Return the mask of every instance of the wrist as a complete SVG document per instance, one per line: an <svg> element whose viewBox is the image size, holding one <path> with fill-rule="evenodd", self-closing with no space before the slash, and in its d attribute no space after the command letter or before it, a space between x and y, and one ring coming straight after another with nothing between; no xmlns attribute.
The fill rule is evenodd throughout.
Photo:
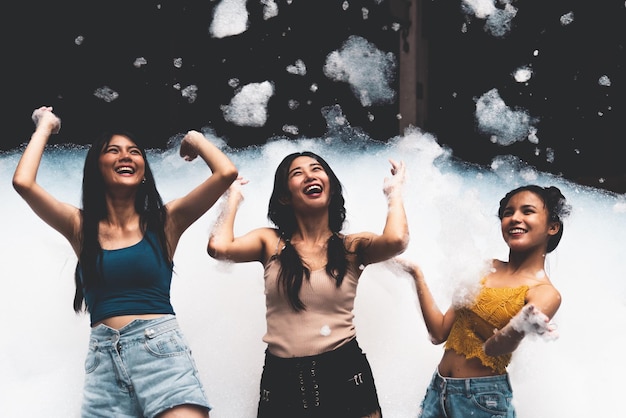
<svg viewBox="0 0 626 418"><path fill-rule="evenodd" d="M401 188L392 188L385 191L385 194L388 200L391 200L402 199L402 192Z"/></svg>

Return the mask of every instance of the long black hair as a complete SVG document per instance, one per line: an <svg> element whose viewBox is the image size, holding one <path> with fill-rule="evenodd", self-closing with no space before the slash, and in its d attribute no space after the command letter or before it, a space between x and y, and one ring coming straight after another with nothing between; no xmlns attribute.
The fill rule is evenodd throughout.
<svg viewBox="0 0 626 418"><path fill-rule="evenodd" d="M298 253L290 241L298 226L293 206L289 203L291 196L288 186L289 168L294 160L299 157L310 157L316 160L322 167L328 176L330 183L329 219L328 224L332 234L327 243L327 259L326 272L336 280L336 287L340 286L347 270L347 253L342 239L339 235L346 217L345 202L342 192L342 186L338 178L325 160L315 153L306 151L288 154L278 166L275 173L273 190L268 207L268 219L277 227L285 245L279 256L281 265L278 283L279 287L285 292L292 307L296 312L307 309L299 296L303 278L309 279L310 271L303 263Z"/></svg>
<svg viewBox="0 0 626 418"><path fill-rule="evenodd" d="M566 199L558 187L553 186L543 187L536 185L525 185L509 191L500 201L498 213L498 218L502 221L505 208L512 196L523 191L529 191L537 195L543 201L548 212L549 221L559 223L559 231L554 235L549 237L547 248L547 253L552 252L558 245L562 237L564 229L563 219L569 215L571 211L571 206L567 204Z"/></svg>
<svg viewBox="0 0 626 418"><path fill-rule="evenodd" d="M166 212L162 199L157 191L153 174L149 166L144 148L140 146L135 136L126 131L104 132L91 146L86 156L83 173L82 192L82 207L81 248L75 273L75 280L76 290L73 305L74 311L78 313L84 310L84 290L98 283L101 277L98 259L102 252L102 248L99 241L99 222L107 218L108 214L105 196L106 190L103 176L99 166L99 160L100 156L115 135L125 136L138 146L145 163L144 179L137 191L135 201L135 208L140 217L140 225L143 232L148 230L153 231L156 235L164 257L168 257L169 251L164 229Z"/></svg>

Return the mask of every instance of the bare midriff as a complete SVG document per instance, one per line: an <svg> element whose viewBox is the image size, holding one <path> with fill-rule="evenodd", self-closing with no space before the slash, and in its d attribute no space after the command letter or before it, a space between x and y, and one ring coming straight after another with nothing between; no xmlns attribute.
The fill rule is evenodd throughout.
<svg viewBox="0 0 626 418"><path fill-rule="evenodd" d="M97 323L92 326L95 327L102 324L114 329L118 329L122 328L127 325L134 320L137 319L147 320L161 317L165 314L143 314L141 315L126 315L111 317Z"/></svg>
<svg viewBox="0 0 626 418"><path fill-rule="evenodd" d="M457 378L466 378L492 376L500 375L490 368L482 364L478 358L467 358L463 355L456 353L454 350L446 349L438 367L439 374L444 377Z"/></svg>

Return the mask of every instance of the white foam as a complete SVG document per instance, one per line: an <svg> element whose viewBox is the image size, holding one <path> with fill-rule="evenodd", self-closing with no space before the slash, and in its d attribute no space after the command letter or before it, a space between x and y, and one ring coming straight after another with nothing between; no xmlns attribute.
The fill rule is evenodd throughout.
<svg viewBox="0 0 626 418"><path fill-rule="evenodd" d="M244 176L250 179L236 223L236 234L267 224L266 211L276 165L290 151L308 149L324 156L344 185L348 217L345 231L383 231L386 206L382 183L389 174L389 158L406 161L407 177L404 193L412 238L406 254L420 263L438 302L443 308L453 299L453 288L466 281L475 280L485 257L506 257L506 247L501 238L496 213L499 199L509 190L527 182L527 168L497 163L495 172L452 161L430 135L414 130L385 144L364 140L358 135L345 140L329 138L292 141L281 140L230 154ZM548 258L548 275L563 294L563 303L555 319L561 337L557 341L524 340L510 368L518 417L563 416L572 417L609 416L614 412L609 402L597 402L593 399L617 399L619 387L611 383L617 375L608 361L619 357L626 338L616 330L626 329L626 260L621 232L626 230L624 199L533 170L532 183L559 186L573 207L561 244ZM19 154L7 153L0 157L0 172L2 204L0 218L3 290L0 294L0 308L5 319L0 368L4 374L0 384L0 402L5 416L78 417L83 375L82 366L88 343L89 319L72 312L74 254L61 235L43 223L9 186ZM172 300L181 325L189 340L214 409L211 418L255 417L264 348L265 312L262 267L258 263L226 265L213 260L205 253L206 241L217 212L217 205L183 235L175 257L176 272L172 287ZM355 321L360 342L372 364L385 417L414 418L428 382L443 350L429 342L410 279L395 276L381 264L367 267L362 276L355 307ZM46 152L38 180L55 195L73 204L79 204L84 149L75 147ZM209 174L201 161L186 163L173 150L148 155L163 198L167 201L187 191ZM598 338L609 338L609 343L598 344Z"/></svg>

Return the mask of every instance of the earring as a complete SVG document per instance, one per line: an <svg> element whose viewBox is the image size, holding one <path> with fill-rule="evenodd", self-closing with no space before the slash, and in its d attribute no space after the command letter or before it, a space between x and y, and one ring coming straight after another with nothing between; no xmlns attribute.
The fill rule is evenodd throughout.
<svg viewBox="0 0 626 418"><path fill-rule="evenodd" d="M145 184L146 182L145 176L142 180L142 184Z"/></svg>

